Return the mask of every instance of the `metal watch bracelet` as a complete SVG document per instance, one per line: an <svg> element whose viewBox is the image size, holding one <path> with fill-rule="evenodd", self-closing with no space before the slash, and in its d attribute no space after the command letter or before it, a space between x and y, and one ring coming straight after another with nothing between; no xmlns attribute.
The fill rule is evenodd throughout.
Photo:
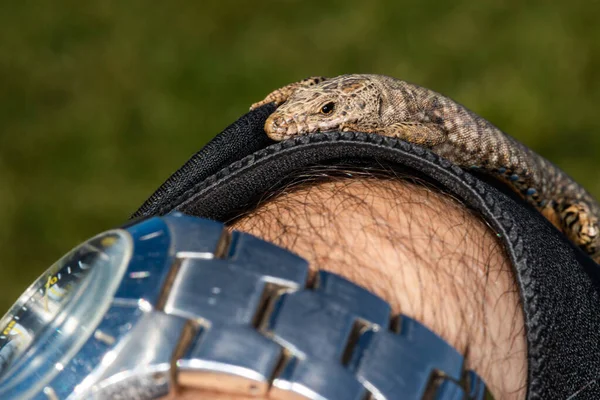
<svg viewBox="0 0 600 400"><path fill-rule="evenodd" d="M416 321L406 316L392 317L389 303L342 277L326 272L319 272L315 280L309 282L308 265L305 260L279 247L248 234L228 231L222 223L176 214L132 224L127 229L136 239L135 257L152 258L153 244L170 239L171 264L167 269L147 260L139 271L129 270L113 301L111 312L131 319L131 329L124 340L113 349L113 359L98 368L79 385L77 394L68 398L103 398L117 399L156 398L184 387L251 397L265 395L275 399L363 400L370 399L486 399L491 397L482 380L472 371L463 370L464 357L438 336ZM106 317L94 334L99 339L118 336L117 327ZM157 287L149 293L146 287Z"/></svg>

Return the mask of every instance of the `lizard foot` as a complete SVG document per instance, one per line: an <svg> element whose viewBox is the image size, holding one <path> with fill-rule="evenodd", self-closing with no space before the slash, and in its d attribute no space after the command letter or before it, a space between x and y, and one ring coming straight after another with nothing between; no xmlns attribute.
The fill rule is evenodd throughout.
<svg viewBox="0 0 600 400"><path fill-rule="evenodd" d="M319 76L310 77L300 81L285 86L270 93L266 98L261 101L255 103L249 108L252 110L269 103L275 103L276 106L278 106L286 101L298 88L303 87L309 87L317 84L326 80L327 78Z"/></svg>
<svg viewBox="0 0 600 400"><path fill-rule="evenodd" d="M576 244L594 259L598 263L600 263L600 230L597 218L593 217L587 205L580 203L572 203L564 208L560 213L560 217L565 234Z"/></svg>

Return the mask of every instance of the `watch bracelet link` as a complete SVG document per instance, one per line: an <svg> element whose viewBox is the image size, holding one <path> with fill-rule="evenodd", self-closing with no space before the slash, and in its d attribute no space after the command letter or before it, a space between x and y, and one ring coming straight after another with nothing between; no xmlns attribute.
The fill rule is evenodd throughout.
<svg viewBox="0 0 600 400"><path fill-rule="evenodd" d="M165 326L163 342L175 342L169 374L162 382L162 388L175 392L180 388L192 388L251 397L265 395L275 399L364 400L371 399L465 399L480 400L493 398L482 380L472 371L464 370L464 357L437 335L415 320L406 316L392 317L390 305L378 296L335 274L322 271L310 282L308 263L303 259L277 246L245 233L228 231L221 223L175 213L161 218L168 226L175 260L147 323L152 329L138 323L139 332L149 332L159 326ZM100 398L134 398L119 384L105 387ZM138 382L135 397L154 397L157 393L140 388L162 378L159 373ZM146 340L142 338L133 345L143 346Z"/></svg>

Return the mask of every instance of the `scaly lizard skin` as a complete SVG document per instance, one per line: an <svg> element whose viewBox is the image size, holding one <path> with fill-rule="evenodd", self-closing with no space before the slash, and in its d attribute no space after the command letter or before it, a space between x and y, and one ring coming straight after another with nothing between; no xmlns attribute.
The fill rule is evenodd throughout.
<svg viewBox="0 0 600 400"><path fill-rule="evenodd" d="M351 131L379 134L402 139L425 147L463 168L477 168L501 179L534 206L573 242L600 264L600 237L599 230L600 206L589 193L558 168L482 118L449 98L428 89L386 76L353 74L331 78L315 77L291 84L271 93L262 101L252 105L252 109L273 101L278 107L265 123L265 131L271 139L280 140L316 132Z"/></svg>

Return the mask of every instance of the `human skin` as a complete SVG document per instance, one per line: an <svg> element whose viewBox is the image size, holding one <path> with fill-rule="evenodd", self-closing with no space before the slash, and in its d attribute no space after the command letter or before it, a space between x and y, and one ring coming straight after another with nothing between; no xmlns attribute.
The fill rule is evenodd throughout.
<svg viewBox="0 0 600 400"><path fill-rule="evenodd" d="M395 314L401 313L417 319L465 355L467 368L474 369L486 382L496 399L525 399L527 368L524 322L517 288L509 261L500 242L493 231L476 215L454 199L434 188L393 177L384 178L368 174L354 173L352 178L338 177L287 188L232 225L234 229L245 231L293 251L308 260L313 272L321 269L337 273L377 294L390 303ZM192 390L180 390L169 399L241 400L246 398Z"/></svg>

